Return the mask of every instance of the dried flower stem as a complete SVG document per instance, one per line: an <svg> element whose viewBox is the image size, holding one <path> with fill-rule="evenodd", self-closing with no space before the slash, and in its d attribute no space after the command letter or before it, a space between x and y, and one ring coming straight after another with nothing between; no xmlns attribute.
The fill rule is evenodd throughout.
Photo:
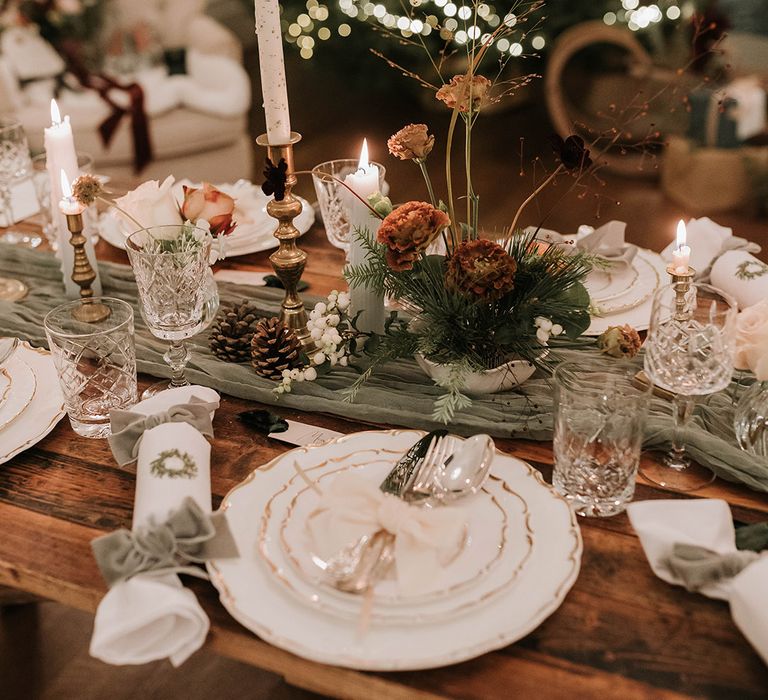
<svg viewBox="0 0 768 700"><path fill-rule="evenodd" d="M509 239L514 235L517 223L523 211L529 203L535 199L539 193L543 190L564 170L564 166L561 164L529 195L519 207L511 224L507 232L506 238Z"/></svg>
<svg viewBox="0 0 768 700"><path fill-rule="evenodd" d="M437 200L434 194L433 188L425 160L426 159L414 158L414 162L417 163L422 173L428 192L431 203L433 207L438 208ZM447 252L448 248L448 243L444 230L441 234Z"/></svg>
<svg viewBox="0 0 768 700"><path fill-rule="evenodd" d="M96 200L101 202L109 207L113 207L122 215L131 221L136 226L138 231L147 228L139 222L130 214L118 205L113 201L106 198L102 196L97 196Z"/></svg>
<svg viewBox="0 0 768 700"><path fill-rule="evenodd" d="M457 245L457 240L461 240L460 231L456 227L456 220L454 206L451 167L451 154L453 138L459 113L458 108L458 102L454 108L451 119L447 138L445 162L446 164L446 178L449 215L451 220L450 226L452 243L454 249Z"/></svg>
<svg viewBox="0 0 768 700"><path fill-rule="evenodd" d="M437 201L435 197L430 177L427 169L425 160L423 159L415 158L414 160L418 165L424 178L431 204L436 208L438 207Z"/></svg>

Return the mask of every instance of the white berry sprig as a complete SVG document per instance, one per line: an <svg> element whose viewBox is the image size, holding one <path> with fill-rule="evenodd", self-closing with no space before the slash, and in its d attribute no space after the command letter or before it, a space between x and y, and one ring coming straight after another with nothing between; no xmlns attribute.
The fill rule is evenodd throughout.
<svg viewBox="0 0 768 700"><path fill-rule="evenodd" d="M552 320L545 317L540 316L535 318L536 336L540 343L546 344L551 336L557 337L564 332L562 325L552 322Z"/></svg>
<svg viewBox="0 0 768 700"><path fill-rule="evenodd" d="M348 366L351 346L358 334L353 327L348 314L350 307L350 297L348 293L335 290L329 294L326 302L318 302L310 313L307 325L311 337L315 342L317 350L308 358L309 362L305 367L283 371L281 383L274 389L277 394L290 393L294 381L314 381L322 373L328 371L334 366Z"/></svg>

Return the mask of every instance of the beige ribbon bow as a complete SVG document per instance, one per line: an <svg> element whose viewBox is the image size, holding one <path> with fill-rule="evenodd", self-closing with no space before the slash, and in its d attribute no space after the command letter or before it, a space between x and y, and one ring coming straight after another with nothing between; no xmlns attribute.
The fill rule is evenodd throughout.
<svg viewBox="0 0 768 700"><path fill-rule="evenodd" d="M317 508L308 516L307 527L316 553L327 560L346 546L362 537L383 529L395 536L394 553L398 584L402 592L418 593L440 576L443 568L458 552L464 540L466 529L466 516L463 509L456 507L424 508L417 505L411 505L395 496L381 492L375 483L358 474L340 474L323 494Z"/></svg>

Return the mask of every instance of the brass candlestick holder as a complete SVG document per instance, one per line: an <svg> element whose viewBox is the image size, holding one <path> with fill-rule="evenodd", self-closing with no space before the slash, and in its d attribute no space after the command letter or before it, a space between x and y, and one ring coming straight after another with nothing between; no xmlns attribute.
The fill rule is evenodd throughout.
<svg viewBox="0 0 768 700"><path fill-rule="evenodd" d="M290 143L284 144L270 144L266 133L256 139L257 145L267 148L267 156L276 167L282 159L287 164L285 195L282 200L271 199L267 205L267 212L279 222L274 235L279 240L279 247L269 258L276 275L284 286L285 296L281 306L280 320L289 328L293 330L307 352L315 349L315 344L311 337L307 328L307 314L297 290L297 286L305 269L307 254L296 246L296 241L301 234L292 222L302 212L302 204L291 191L296 182L293 152L293 146L301 140L301 134L291 131Z"/></svg>
<svg viewBox="0 0 768 700"><path fill-rule="evenodd" d="M685 312L686 304L685 298L690 289L692 281L696 273L695 269L688 267L687 272L683 273L677 272L673 264L669 264L666 270L670 276L675 289L676 298L675 303L676 310L674 319L678 321L685 321L688 317Z"/></svg>
<svg viewBox="0 0 768 700"><path fill-rule="evenodd" d="M80 298L86 300L93 298L93 291L91 287L96 278L96 274L91 265L85 250L86 238L82 233L84 228L82 212L78 213L65 213L68 229L71 235L69 243L74 247L74 259L73 272L71 278L80 288ZM98 302L85 303L73 311L73 315L77 320L87 323L96 323L109 317L111 313L110 308Z"/></svg>

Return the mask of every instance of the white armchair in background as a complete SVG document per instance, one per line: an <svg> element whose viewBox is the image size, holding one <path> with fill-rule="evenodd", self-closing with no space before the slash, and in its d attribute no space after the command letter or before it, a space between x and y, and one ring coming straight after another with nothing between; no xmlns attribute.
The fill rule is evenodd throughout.
<svg viewBox="0 0 768 700"><path fill-rule="evenodd" d="M248 113L250 106L250 81L242 65L242 49L236 37L226 28L203 13L204 0L112 0L122 22L130 23L135 17L153 25L164 48L187 47L187 75L168 75L164 67L142 70L136 77L144 92L154 160L138 175L143 179L162 179L169 173L181 178L222 182L252 177L253 147L248 134ZM104 145L98 128L113 110L95 91L63 91L58 100L62 114L70 115L77 149L93 155L98 172L123 179L133 176L134 148L129 113L122 118L108 146ZM43 129L50 124L49 102L53 89L53 80L45 80L19 87L18 64L5 57L0 64L0 112L16 114L25 126L31 149L43 151ZM127 94L114 90L109 96L121 105L128 103Z"/></svg>

